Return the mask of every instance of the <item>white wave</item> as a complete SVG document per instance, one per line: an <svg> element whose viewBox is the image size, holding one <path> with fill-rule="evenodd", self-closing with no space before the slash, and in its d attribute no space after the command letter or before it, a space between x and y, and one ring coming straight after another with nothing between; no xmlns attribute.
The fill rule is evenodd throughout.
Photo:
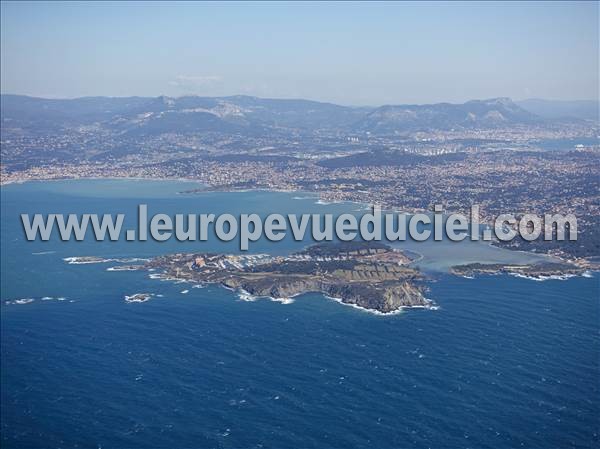
<svg viewBox="0 0 600 449"><path fill-rule="evenodd" d="M295 302L295 301L292 297L284 298L279 298L269 297L270 300L274 302L278 302L282 304L291 304Z"/></svg>
<svg viewBox="0 0 600 449"><path fill-rule="evenodd" d="M246 292L242 291L241 291L237 293L238 298L243 301L249 302L253 302L259 299L258 298L258 297L252 295Z"/></svg>
<svg viewBox="0 0 600 449"><path fill-rule="evenodd" d="M179 293L184 294L188 294L189 292L189 290L185 289L187 290L183 290Z"/></svg>
<svg viewBox="0 0 600 449"><path fill-rule="evenodd" d="M529 276L518 273L508 273L511 275L518 278L521 278L530 280L540 282L548 280L567 280L574 277L577 277L577 275L573 274L556 275L542 276Z"/></svg>
<svg viewBox="0 0 600 449"><path fill-rule="evenodd" d="M110 262L115 260L113 259L108 259L93 257L66 257L68 258L63 258L63 261L67 262L69 264L90 264L105 263Z"/></svg>
<svg viewBox="0 0 600 449"><path fill-rule="evenodd" d="M197 289L205 288L206 286L202 284L196 284L191 287Z"/></svg>
<svg viewBox="0 0 600 449"><path fill-rule="evenodd" d="M42 301L49 301L53 300L58 301L65 301L68 299L65 297L52 297L46 296L41 298ZM75 302L75 300L69 300L69 302Z"/></svg>
<svg viewBox="0 0 600 449"><path fill-rule="evenodd" d="M14 304L18 305L27 304L31 303L39 299L40 300L45 302L48 301L64 301L67 299L63 297L59 297L43 296L45 297L37 298L24 298L12 300L9 300L5 301L5 304ZM73 300L70 301L73 302Z"/></svg>
<svg viewBox="0 0 600 449"><path fill-rule="evenodd" d="M429 303L428 305L408 306L403 306L393 311L389 312L382 312L377 310L365 308L358 305L349 303L343 302L341 298L337 298L326 295L323 295L328 299L330 299L343 305L351 307L361 311L373 314L379 316L389 316L398 315L402 313L407 309L417 309L438 310L440 306L433 305L432 301L427 299L425 300Z"/></svg>
<svg viewBox="0 0 600 449"><path fill-rule="evenodd" d="M74 256L63 258L63 260L69 264L93 264L113 262L122 263L145 262L151 260L146 258L105 258L94 256Z"/></svg>
<svg viewBox="0 0 600 449"><path fill-rule="evenodd" d="M380 316L384 316L395 315L401 313L402 311L401 309L388 313L384 313L379 311L362 307L355 304L347 303L343 302L341 298L338 298L327 295L322 295L326 298L334 301L345 306L351 307L358 310L376 315Z"/></svg>
<svg viewBox="0 0 600 449"><path fill-rule="evenodd" d="M43 251L41 252L33 252L32 255L44 255L53 254L57 252L55 251Z"/></svg>
<svg viewBox="0 0 600 449"><path fill-rule="evenodd" d="M243 301L252 302L262 299L267 299L274 302L278 302L282 304L291 304L295 301L293 297L283 298L278 298L267 296L261 296L253 295L247 291L243 289L238 289L237 294L238 298Z"/></svg>

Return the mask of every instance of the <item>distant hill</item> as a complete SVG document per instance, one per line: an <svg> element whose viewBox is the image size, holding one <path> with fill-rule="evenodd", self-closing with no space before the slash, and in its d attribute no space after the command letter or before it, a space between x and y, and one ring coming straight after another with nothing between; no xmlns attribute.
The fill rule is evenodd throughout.
<svg viewBox="0 0 600 449"><path fill-rule="evenodd" d="M516 103L524 109L543 118L550 119L576 119L600 121L600 102L592 100L566 101L535 99L527 99Z"/></svg>
<svg viewBox="0 0 600 449"><path fill-rule="evenodd" d="M16 126L26 128L38 128L59 130L64 127L99 124L119 132L136 135L147 135L169 133L204 132L208 131L228 133L251 134L289 129L308 130L345 128L363 116L367 109L348 107L306 100L268 99L246 96L210 97L187 96L178 98L164 97L88 97L73 99L47 99L15 95L1 95L2 126Z"/></svg>
<svg viewBox="0 0 600 449"><path fill-rule="evenodd" d="M380 107L369 113L355 125L361 130L384 134L412 131L437 129L444 130L456 128L486 128L504 126L514 124L534 123L541 121L540 117L523 109L507 98L497 98L486 100L475 100L460 104L443 103L427 105L389 105Z"/></svg>
<svg viewBox="0 0 600 449"><path fill-rule="evenodd" d="M46 99L15 95L1 95L2 128L22 129L32 133L59 133L66 129L87 126L129 136L149 136L170 133L200 133L211 132L240 135L263 135L305 133L314 133L321 130L344 133L400 134L421 130L479 129L543 122L543 118L523 108L507 98L471 101L461 104L444 103L425 105L391 105L374 108L345 106L299 99L266 99L248 96L210 97L188 96L176 98L168 97L88 97L73 99Z"/></svg>

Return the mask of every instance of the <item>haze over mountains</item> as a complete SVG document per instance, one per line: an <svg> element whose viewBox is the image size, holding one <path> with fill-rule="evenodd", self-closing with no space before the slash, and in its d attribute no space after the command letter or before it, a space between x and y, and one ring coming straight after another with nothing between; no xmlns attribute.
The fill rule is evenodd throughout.
<svg viewBox="0 0 600 449"><path fill-rule="evenodd" d="M213 132L242 135L264 135L272 133L309 133L321 131L362 132L384 135L423 130L482 129L518 125L541 124L548 120L597 120L598 116L593 114L594 102L587 102L574 107L564 103L534 100L516 103L507 98L468 101L462 104L441 103L428 105L388 105L377 107L351 107L299 99L268 99L246 96L212 97L187 96L178 98L166 97L88 97L72 99L47 99L16 95L1 95L2 127L40 133L57 132L66 128L90 126L129 136L149 136L167 133L180 133Z"/></svg>
<svg viewBox="0 0 600 449"><path fill-rule="evenodd" d="M550 119L574 118L599 121L600 113L600 102L591 100L566 101L537 99L530 99L517 102L518 105L527 110L542 117Z"/></svg>
<svg viewBox="0 0 600 449"><path fill-rule="evenodd" d="M372 111L357 124L361 130L379 133L391 133L401 130L439 129L444 130L455 128L484 128L502 126L513 124L528 124L540 121L539 117L523 109L506 97L486 100L474 100L461 104L440 103L429 105L414 105L382 106Z"/></svg>

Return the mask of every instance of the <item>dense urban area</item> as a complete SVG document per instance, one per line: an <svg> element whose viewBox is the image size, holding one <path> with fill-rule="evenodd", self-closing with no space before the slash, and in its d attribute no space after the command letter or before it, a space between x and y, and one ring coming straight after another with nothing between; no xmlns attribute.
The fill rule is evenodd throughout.
<svg viewBox="0 0 600 449"><path fill-rule="evenodd" d="M513 240L507 247L551 253L569 258L596 257L600 256L600 155L597 117L570 117L549 119L528 111L507 98L474 101L459 105L442 104L354 108L300 100L267 100L250 97L205 98L201 97L157 98L50 100L2 95L2 184L32 180L108 177L197 180L206 186L200 190L230 190L267 189L316 192L324 202L353 201L405 212L430 211L434 204L442 204L447 212L467 213L471 205L479 204L482 221L490 221L501 213L574 214L578 221L578 240L573 242Z"/></svg>

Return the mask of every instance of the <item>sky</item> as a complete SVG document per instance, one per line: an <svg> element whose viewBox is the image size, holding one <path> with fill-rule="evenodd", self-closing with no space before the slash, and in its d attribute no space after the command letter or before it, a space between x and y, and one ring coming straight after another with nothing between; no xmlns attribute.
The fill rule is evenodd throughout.
<svg viewBox="0 0 600 449"><path fill-rule="evenodd" d="M210 3L2 2L1 9L1 92L55 98L90 96L180 96L189 94L215 96L240 94L274 98L304 98L350 105L456 102L494 97L563 99L598 99L599 79L599 2L468 3L308 3Z"/></svg>

